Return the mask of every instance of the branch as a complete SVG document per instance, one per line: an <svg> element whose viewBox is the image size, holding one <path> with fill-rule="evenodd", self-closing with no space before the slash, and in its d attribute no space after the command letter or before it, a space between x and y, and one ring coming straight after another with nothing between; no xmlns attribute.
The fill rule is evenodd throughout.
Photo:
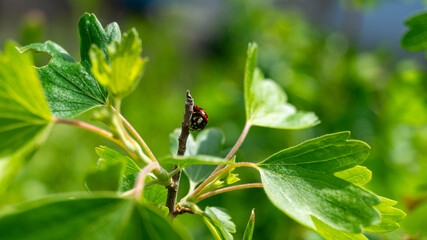
<svg viewBox="0 0 427 240"><path fill-rule="evenodd" d="M142 192L144 187L145 187L144 183L145 179L150 172L159 166L157 162L152 162L146 166L140 171L136 180L133 193L135 198L135 199L140 200L142 199Z"/></svg>
<svg viewBox="0 0 427 240"><path fill-rule="evenodd" d="M248 121L247 121L241 134L239 138L233 147L230 151L225 158L226 160L230 160L235 153L239 148L243 142L247 135L250 129L251 125L252 124Z"/></svg>
<svg viewBox="0 0 427 240"><path fill-rule="evenodd" d="M152 160L157 162L157 160L147 144L145 142L143 139L135 129L127 120L121 113L118 113L121 119L125 126L132 134L142 146L146 152ZM110 107L114 110L112 111L116 111L117 110L113 107Z"/></svg>
<svg viewBox="0 0 427 240"><path fill-rule="evenodd" d="M186 150L186 145L189 134L189 125L191 120L194 103L194 101L188 89L186 93L186 98L184 115L182 124L181 133L178 139L179 143L177 155L183 156ZM176 200L179 186L179 182L181 174L181 171L179 171L174 175L172 177L172 184L167 187L168 191L166 206L168 207L170 216L174 216L176 205ZM175 165L172 171L176 170L179 166Z"/></svg>
<svg viewBox="0 0 427 240"><path fill-rule="evenodd" d="M190 193L183 199L190 199L194 200L203 190L203 189L220 176L230 170L237 167L251 167L256 169L258 168L256 164L248 162L242 162L238 163L235 163L227 166L217 171L215 171L191 193Z"/></svg>
<svg viewBox="0 0 427 240"><path fill-rule="evenodd" d="M134 158L136 158L136 155L128 150L123 143L118 139L114 137L112 133L103 129L85 122L74 120L58 118L56 118L54 123L58 123L67 124L79 127L97 134L114 142L118 145L124 149Z"/></svg>

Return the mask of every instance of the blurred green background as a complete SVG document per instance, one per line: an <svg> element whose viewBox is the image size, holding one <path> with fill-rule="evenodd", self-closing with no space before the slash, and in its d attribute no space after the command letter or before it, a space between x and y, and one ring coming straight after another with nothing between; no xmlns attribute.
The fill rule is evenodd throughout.
<svg viewBox="0 0 427 240"><path fill-rule="evenodd" d="M209 115L209 127L219 127L225 134L226 147L231 147L239 136L245 121L243 94L243 72L248 42L255 41L259 46L259 65L267 77L275 80L285 89L292 104L303 110L314 111L322 121L320 125L306 130L290 131L253 127L242 147L238 161L257 162L278 151L319 135L350 129L353 138L365 141L372 146L372 152L365 164L373 173L373 179L367 187L380 195L399 201L399 207L408 214L399 230L383 235L369 235L369 239L427 239L427 86L424 55L405 52L398 45L404 29L403 21L411 15L422 10L424 6L422 1L328 0L273 1L237 0L210 1L100 0L48 1L0 0L0 44L12 38L22 45L51 40L63 46L75 59L79 59L77 21L84 12L94 12L104 26L113 21L118 22L123 32L135 26L143 39L144 55L150 58L145 74L137 90L123 102L123 113L140 133L158 158L169 154L168 134L181 125L185 90L190 89L196 104L203 107ZM55 126L48 140L20 172L13 185L8 187L7 194L0 201L2 205L33 199L60 192L85 191L84 178L96 165L97 157L93 149L101 144L116 147L110 142L85 131L67 126ZM227 209L237 227L236 240L241 238L252 207L256 213L255 239L321 239L317 234L301 226L276 209L268 200L261 188L223 194L201 202L201 206L219 206ZM196 239L211 239L208 231L197 217L184 215L177 219L187 224ZM238 170L245 182L259 181L258 175L254 170ZM36 55L37 65L46 64L49 58L43 55ZM181 185L184 192L187 184L185 176ZM89 120L87 113L79 118Z"/></svg>

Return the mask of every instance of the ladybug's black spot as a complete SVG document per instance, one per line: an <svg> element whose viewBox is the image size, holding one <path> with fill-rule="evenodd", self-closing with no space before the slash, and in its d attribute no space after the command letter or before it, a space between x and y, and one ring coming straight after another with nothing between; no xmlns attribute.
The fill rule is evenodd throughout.
<svg viewBox="0 0 427 240"><path fill-rule="evenodd" d="M207 124L208 120L208 116L205 110L202 108L196 105L193 108L192 118L190 124L190 130L194 130L199 131L204 129Z"/></svg>

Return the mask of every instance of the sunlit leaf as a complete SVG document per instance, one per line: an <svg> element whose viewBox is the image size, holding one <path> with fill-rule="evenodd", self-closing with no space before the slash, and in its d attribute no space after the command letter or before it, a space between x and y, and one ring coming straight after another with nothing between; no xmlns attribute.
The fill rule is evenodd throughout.
<svg viewBox="0 0 427 240"><path fill-rule="evenodd" d="M363 166L355 166L355 167L347 169L343 171L337 172L334 173L335 176L340 178L346 181L354 184L359 186L363 186L369 182L371 182L370 181L372 177L372 173L370 170Z"/></svg>
<svg viewBox="0 0 427 240"><path fill-rule="evenodd" d="M222 209L214 207L206 207L204 213L204 217L206 217L211 224L215 227L217 231L220 235L221 239L228 240L232 240L233 238L232 233L236 233L236 228L234 223L231 221L231 217L226 213L224 209Z"/></svg>
<svg viewBox="0 0 427 240"><path fill-rule="evenodd" d="M404 48L410 51L414 51L414 52L418 51L427 50L427 13L423 13L416 15L405 21L405 24L410 28L405 34L402 39L401 43Z"/></svg>
<svg viewBox="0 0 427 240"><path fill-rule="evenodd" d="M297 111L295 107L287 102L287 97L285 93L278 84L271 80L265 79L260 70L256 68L257 46L255 43L250 43L248 49L248 54L246 64L244 80L245 105L247 122L248 121L253 125L266 127L286 129L297 129L310 127L319 123L317 116L311 112L307 112Z"/></svg>
<svg viewBox="0 0 427 240"><path fill-rule="evenodd" d="M312 216L311 218L316 228L316 231L323 237L327 240L335 240L339 239L340 240L367 240L367 239L363 234L359 233L350 233L337 230L324 223L315 217Z"/></svg>
<svg viewBox="0 0 427 240"><path fill-rule="evenodd" d="M255 223L255 213L253 208L251 214L251 215L247 225L245 229L244 235L243 236L243 240L251 240L253 239L253 235Z"/></svg>
<svg viewBox="0 0 427 240"><path fill-rule="evenodd" d="M52 239L136 239L189 239L189 237L182 232L181 228L170 222L159 210L146 205L142 205L131 199L126 199L111 195L103 195L93 196L85 194L81 194L77 196L59 197L52 197L48 199L16 206L14 210L0 213L0 230L2 238L10 240L21 239L33 240Z"/></svg>
<svg viewBox="0 0 427 240"><path fill-rule="evenodd" d="M381 213L381 220L379 224L371 225L373 226L364 227L363 230L367 232L378 233L383 233L392 231L397 229L400 227L399 222L400 222L405 218L406 214L402 211L399 209L392 207L397 204L397 202L393 200L382 197L380 197L381 201L381 203L374 207Z"/></svg>
<svg viewBox="0 0 427 240"><path fill-rule="evenodd" d="M91 66L88 56L90 46L93 44L99 47L108 56L106 46L114 40L120 39L120 31L118 26L115 22L109 25L104 30L95 15L86 13L80 19L78 25L78 30L80 38L80 46L81 62L77 63L64 49L54 42L48 41L44 43L36 43L20 48L24 51L32 49L37 52L44 52L48 54L52 57L48 65L37 69L50 108L56 117L71 118L97 106L104 105L107 98L107 92L95 79L90 70Z"/></svg>
<svg viewBox="0 0 427 240"><path fill-rule="evenodd" d="M108 47L109 61L103 51L95 45L93 45L90 51L90 55L92 66L92 71L98 82L107 88L112 95L122 98L128 95L137 85L142 75L147 59L140 57L142 50L142 42L136 30L133 29L123 35L121 40L113 41Z"/></svg>
<svg viewBox="0 0 427 240"><path fill-rule="evenodd" d="M36 72L34 68L31 54L24 54L19 52L15 43L9 42L4 45L4 52L0 56L0 152L0 157L14 153L19 149L33 142L37 137L50 129L49 124L52 119L52 115L50 111L44 95Z"/></svg>
<svg viewBox="0 0 427 240"><path fill-rule="evenodd" d="M264 189L272 202L280 209L301 223L315 230L311 215L335 229L360 234L362 226L368 226L379 223L381 217L374 206L380 203L379 197L361 187L336 177L334 173L355 167L366 159L371 148L363 142L355 140L348 140L349 132L342 132L327 135L307 141L299 145L281 151L263 161L258 164Z"/></svg>

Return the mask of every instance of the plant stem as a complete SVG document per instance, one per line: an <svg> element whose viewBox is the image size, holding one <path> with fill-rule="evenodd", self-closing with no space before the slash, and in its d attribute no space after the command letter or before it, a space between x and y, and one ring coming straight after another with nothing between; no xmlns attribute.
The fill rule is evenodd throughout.
<svg viewBox="0 0 427 240"><path fill-rule="evenodd" d="M225 158L226 160L230 160L231 158L239 148L243 142L249 131L251 126L251 123L248 121L247 121L241 134L237 141L233 147L230 151ZM220 165L219 167L221 167Z"/></svg>
<svg viewBox="0 0 427 240"><path fill-rule="evenodd" d="M136 180L133 193L135 198L135 199L140 200L142 199L142 191L145 185L144 184L145 179L150 172L156 168L160 167L158 166L160 165L156 162L152 162L146 166L140 171Z"/></svg>
<svg viewBox="0 0 427 240"><path fill-rule="evenodd" d="M119 110L120 108L121 100L120 99L116 99L115 104L115 110L113 107L113 113L112 120L110 128L112 128L113 133L117 134L117 136L124 144L129 150L129 151L133 152L137 155L139 160L140 160L145 164L150 164L153 160L144 154L142 150L140 145L130 136L128 132L124 126Z"/></svg>
<svg viewBox="0 0 427 240"><path fill-rule="evenodd" d="M230 160L233 155L234 155L241 145L246 137L250 129L251 125L251 124L248 120L245 124L244 128L242 131L242 132L237 141L233 147L230 151L225 158L225 160ZM212 175L219 171L224 165L220 165L210 174Z"/></svg>
<svg viewBox="0 0 427 240"><path fill-rule="evenodd" d="M155 184L163 184L157 179L153 179L155 180L152 180L146 183L144 183L143 188L145 188ZM131 189L121 194L122 197L125 197L129 196L134 195L134 193L136 189L134 188Z"/></svg>
<svg viewBox="0 0 427 240"><path fill-rule="evenodd" d="M211 197L215 195L231 191L243 189L252 188L261 188L263 187L262 183L248 183L250 184L245 184L227 187L209 192L201 195L197 198L197 202L198 202L206 198Z"/></svg>
<svg viewBox="0 0 427 240"><path fill-rule="evenodd" d="M107 131L103 129L85 122L74 120L58 118L55 118L55 123L59 123L73 125L92 132L97 134L114 142L127 151L131 156L135 158L136 156L134 153L130 152L120 140L114 137L112 133Z"/></svg>
<svg viewBox="0 0 427 240"><path fill-rule="evenodd" d="M189 134L189 126L192 115L193 105L194 107L194 101L188 89L186 93L186 98L184 115L182 124L181 133L178 139L179 140L179 144L178 148L177 155L183 156L186 150L186 145ZM181 173L180 169L177 173L172 176L172 183L167 187L168 191L167 197L166 204L169 210L169 215L173 217L175 212L176 204L176 200L179 187L179 184ZM175 171L179 166L175 165L172 171Z"/></svg>
<svg viewBox="0 0 427 240"><path fill-rule="evenodd" d="M135 129L120 112L119 115L121 119L125 126L132 134L142 146L146 152L152 160L157 162L157 160L152 152L149 147L140 135ZM112 106L113 111L117 111L113 108Z"/></svg>
<svg viewBox="0 0 427 240"><path fill-rule="evenodd" d="M187 197L184 198L186 199L190 198L191 199L197 197L204 188L218 177L225 173L226 172L236 167L243 167L243 166L255 168L257 169L257 168L256 164L251 163L247 162L240 162L242 163L237 163L230 165L227 166L215 172L214 172L201 184Z"/></svg>

